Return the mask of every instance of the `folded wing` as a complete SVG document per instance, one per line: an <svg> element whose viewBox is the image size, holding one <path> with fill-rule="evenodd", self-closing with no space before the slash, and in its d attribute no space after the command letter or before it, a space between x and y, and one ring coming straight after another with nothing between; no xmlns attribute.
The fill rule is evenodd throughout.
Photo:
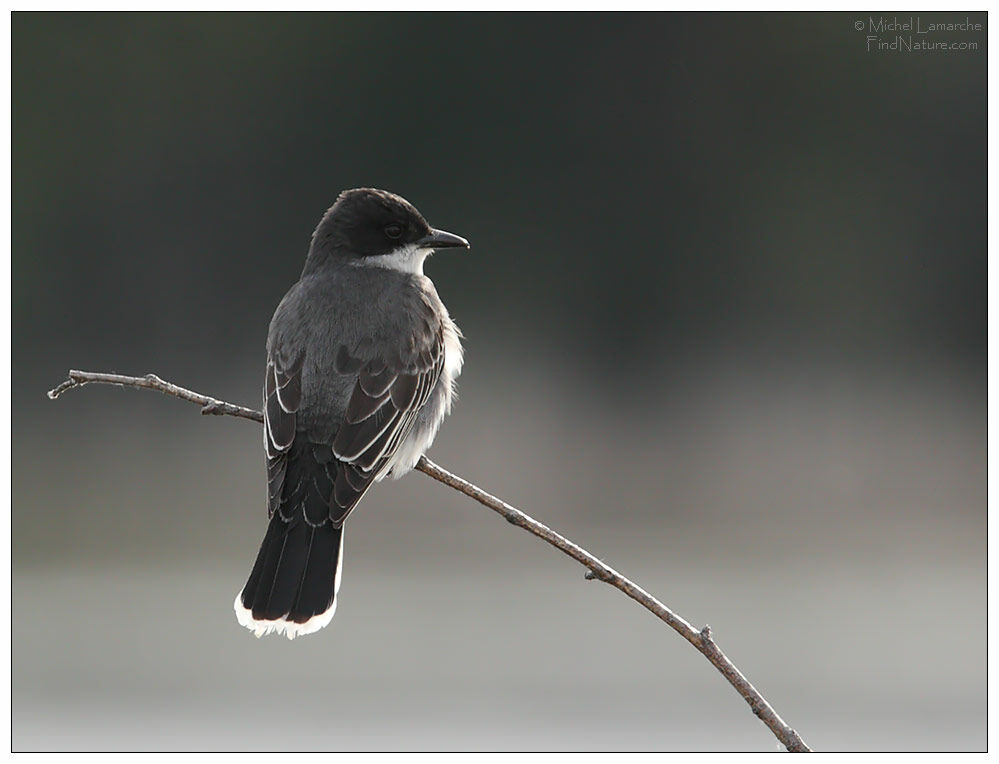
<svg viewBox="0 0 999 764"><path fill-rule="evenodd" d="M342 420L329 443L312 443L297 427L297 416L301 403L305 354L289 355L274 347L269 355L265 385L265 448L267 456L269 517L277 512L288 522L301 512L308 525L319 526L328 521L338 528L384 469L411 430L422 407L427 403L444 367L443 331L439 329L414 334L401 352L373 352L371 347L337 349L335 373L357 376Z"/></svg>

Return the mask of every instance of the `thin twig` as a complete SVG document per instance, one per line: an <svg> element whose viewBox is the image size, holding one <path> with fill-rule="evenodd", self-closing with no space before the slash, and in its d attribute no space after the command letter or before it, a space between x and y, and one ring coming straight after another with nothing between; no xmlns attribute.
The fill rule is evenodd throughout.
<svg viewBox="0 0 999 764"><path fill-rule="evenodd" d="M201 405L203 415L227 415L241 417L263 424L263 414L258 411L219 400L170 383L151 373L139 378L109 373L91 372L69 370L68 379L46 394L52 401L70 389L93 383L108 384L126 387L134 387L154 390L184 400Z"/></svg>
<svg viewBox="0 0 999 764"><path fill-rule="evenodd" d="M507 503L422 457L416 466L417 470L475 500L500 514L509 522L544 540L587 568L586 578L600 580L620 590L669 625L706 657L746 701L754 713L791 752L807 752L811 751L796 731L787 725L764 698L720 649L714 640L709 626L697 629L653 596L575 543ZM261 412L197 393L165 381L153 374L138 377L70 370L68 379L47 393L51 400L70 389L92 383L109 384L155 390L200 405L203 414L236 416L263 423Z"/></svg>

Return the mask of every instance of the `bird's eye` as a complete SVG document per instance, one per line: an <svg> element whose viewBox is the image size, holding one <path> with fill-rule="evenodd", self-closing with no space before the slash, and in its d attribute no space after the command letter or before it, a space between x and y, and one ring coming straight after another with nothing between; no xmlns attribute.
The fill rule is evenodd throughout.
<svg viewBox="0 0 999 764"><path fill-rule="evenodd" d="M385 227L384 231L387 236L392 239L399 239L403 233L403 229L401 225L397 224L390 224Z"/></svg>

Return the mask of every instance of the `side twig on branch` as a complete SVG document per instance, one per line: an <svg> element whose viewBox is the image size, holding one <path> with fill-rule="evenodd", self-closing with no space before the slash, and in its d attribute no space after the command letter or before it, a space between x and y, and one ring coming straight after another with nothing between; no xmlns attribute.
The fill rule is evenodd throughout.
<svg viewBox="0 0 999 764"><path fill-rule="evenodd" d="M709 626L697 629L639 586L573 542L507 503L422 457L415 468L433 479L458 491L500 514L509 522L544 540L588 569L585 577L602 581L616 588L637 602L671 627L707 658L746 701L754 713L790 752L811 752L809 748L795 730L788 726L765 699L721 650L714 640ZM198 393L165 381L154 374L136 377L105 373L70 370L68 379L47 393L51 400L70 389L94 383L149 389L200 405L202 414L227 415L263 422L263 413Z"/></svg>

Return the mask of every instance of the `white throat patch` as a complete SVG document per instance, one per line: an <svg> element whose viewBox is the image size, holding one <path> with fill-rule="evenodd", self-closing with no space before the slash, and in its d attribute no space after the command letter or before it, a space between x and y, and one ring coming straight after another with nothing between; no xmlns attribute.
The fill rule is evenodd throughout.
<svg viewBox="0 0 999 764"><path fill-rule="evenodd" d="M420 247L414 244L410 244L398 248L387 254L369 257L356 261L353 264L359 267L380 267L423 276L423 264L426 258L434 251L430 248Z"/></svg>

